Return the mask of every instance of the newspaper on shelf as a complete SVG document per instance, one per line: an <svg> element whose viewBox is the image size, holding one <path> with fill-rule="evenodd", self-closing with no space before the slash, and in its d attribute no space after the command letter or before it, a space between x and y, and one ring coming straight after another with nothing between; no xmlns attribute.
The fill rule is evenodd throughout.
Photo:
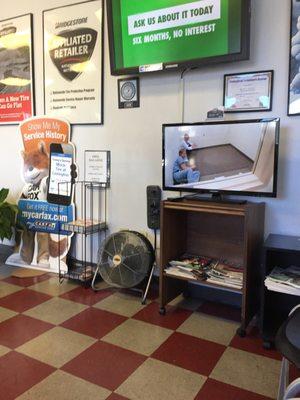
<svg viewBox="0 0 300 400"><path fill-rule="evenodd" d="M275 267L265 280L265 285L269 291L273 291L300 296L300 267L295 266L291 266L286 268Z"/></svg>
<svg viewBox="0 0 300 400"><path fill-rule="evenodd" d="M223 262L212 258L199 256L195 257L182 256L181 260L174 260L169 263L170 265L165 271L166 274L171 276L180 277L193 280L207 281L209 283L236 289L241 290L243 286L243 267L241 266Z"/></svg>

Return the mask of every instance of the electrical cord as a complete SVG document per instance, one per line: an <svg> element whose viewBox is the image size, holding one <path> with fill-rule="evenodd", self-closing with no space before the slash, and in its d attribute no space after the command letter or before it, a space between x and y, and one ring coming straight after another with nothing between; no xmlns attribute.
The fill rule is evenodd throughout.
<svg viewBox="0 0 300 400"><path fill-rule="evenodd" d="M191 72L191 68L185 68L181 73L181 77L180 75L181 80L181 84L182 100L182 123L184 123L185 119L185 76L190 70Z"/></svg>

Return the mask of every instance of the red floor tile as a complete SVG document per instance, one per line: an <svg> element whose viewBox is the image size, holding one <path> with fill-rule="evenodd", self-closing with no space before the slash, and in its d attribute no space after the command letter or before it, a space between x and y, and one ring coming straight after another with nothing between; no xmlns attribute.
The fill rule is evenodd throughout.
<svg viewBox="0 0 300 400"><path fill-rule="evenodd" d="M205 302L199 307L198 311L202 313L203 313L217 317L234 321L239 322L241 321L241 309L239 308L223 304L211 302Z"/></svg>
<svg viewBox="0 0 300 400"><path fill-rule="evenodd" d="M289 377L290 381L291 382L295 380L296 379L300 378L300 370L297 369L294 365L290 363Z"/></svg>
<svg viewBox="0 0 300 400"><path fill-rule="evenodd" d="M159 305L155 302L153 302L137 313L133 318L142 321L150 323L164 327L169 329L176 330L193 312L179 308L171 306L166 306L166 315L159 315Z"/></svg>
<svg viewBox="0 0 300 400"><path fill-rule="evenodd" d="M129 399L119 395L115 393L113 393L105 400L129 400Z"/></svg>
<svg viewBox="0 0 300 400"><path fill-rule="evenodd" d="M54 368L50 366L15 352L11 352L0 358L0 395L1 399L10 400L14 399L51 374L54 370Z"/></svg>
<svg viewBox="0 0 300 400"><path fill-rule="evenodd" d="M24 289L20 291L9 295L0 299L0 306L10 309L17 312L23 312L40 304L52 298L49 295L28 289Z"/></svg>
<svg viewBox="0 0 300 400"><path fill-rule="evenodd" d="M0 323L0 344L8 347L13 349L36 337L45 332L53 327L53 325L21 314Z"/></svg>
<svg viewBox="0 0 300 400"><path fill-rule="evenodd" d="M282 360L280 354L274 349L267 350L263 348L263 342L260 336L259 329L256 327L252 327L247 334L248 335L244 338L239 337L241 336L235 335L230 344L230 346L235 348L253 353L260 355L278 360Z"/></svg>
<svg viewBox="0 0 300 400"><path fill-rule="evenodd" d="M153 353L151 357L183 368L207 376L210 374L216 365L226 348L225 346L193 337L191 336L175 332Z"/></svg>
<svg viewBox="0 0 300 400"><path fill-rule="evenodd" d="M10 283L16 285L22 286L24 287L28 287L40 282L42 282L51 278L51 275L49 274L45 274L43 275L34 277L22 278L12 277L14 276L12 276L2 280L5 282Z"/></svg>
<svg viewBox="0 0 300 400"><path fill-rule="evenodd" d="M107 334L116 327L125 321L127 318L119 315L102 310L100 310L93 308L89 308L68 320L64 322L61 326L86 335L99 339Z"/></svg>
<svg viewBox="0 0 300 400"><path fill-rule="evenodd" d="M208 379L205 383L200 391L194 400L238 400L270 400L270 398L248 391L226 384L216 381L212 379Z"/></svg>
<svg viewBox="0 0 300 400"><path fill-rule="evenodd" d="M109 289L102 290L97 292L94 291L90 288L85 288L81 286L60 296L62 298L83 304L90 306L94 305L95 304L101 300L107 297L113 293L113 291Z"/></svg>
<svg viewBox="0 0 300 400"><path fill-rule="evenodd" d="M110 344L99 341L64 366L61 369L74 375L113 391L117 388L145 361L146 357Z"/></svg>

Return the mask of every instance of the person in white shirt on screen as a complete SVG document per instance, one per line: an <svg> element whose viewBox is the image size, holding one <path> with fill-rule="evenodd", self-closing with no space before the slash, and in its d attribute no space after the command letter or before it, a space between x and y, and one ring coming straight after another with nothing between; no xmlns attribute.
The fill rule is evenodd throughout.
<svg viewBox="0 0 300 400"><path fill-rule="evenodd" d="M190 142L190 138L188 134L186 134L188 133L184 134L183 140L181 144L181 148L185 148L184 149L189 151L195 149L196 146Z"/></svg>

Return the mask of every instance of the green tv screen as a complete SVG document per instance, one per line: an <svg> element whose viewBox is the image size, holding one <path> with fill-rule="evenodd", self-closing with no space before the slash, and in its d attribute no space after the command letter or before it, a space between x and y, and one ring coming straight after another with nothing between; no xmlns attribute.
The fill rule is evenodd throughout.
<svg viewBox="0 0 300 400"><path fill-rule="evenodd" d="M160 70L191 68L206 64L230 61L235 61L249 58L250 17L250 0L108 0L108 21L110 42L111 69L113 74L148 72Z"/></svg>

